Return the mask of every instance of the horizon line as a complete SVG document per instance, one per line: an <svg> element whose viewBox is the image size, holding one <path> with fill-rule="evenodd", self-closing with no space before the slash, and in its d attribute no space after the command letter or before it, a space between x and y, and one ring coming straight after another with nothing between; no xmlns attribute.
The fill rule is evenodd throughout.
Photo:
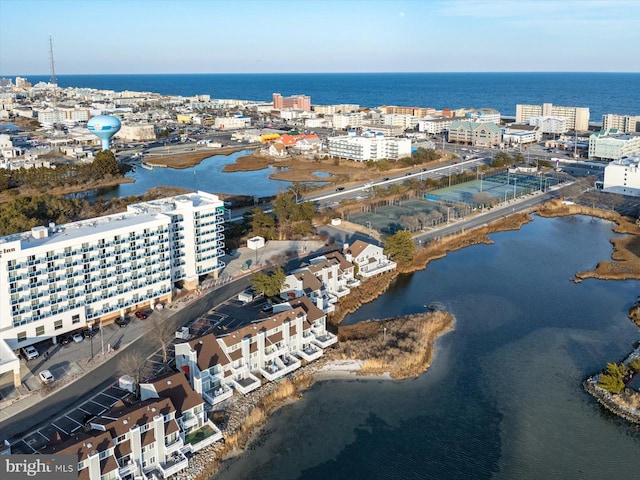
<svg viewBox="0 0 640 480"><path fill-rule="evenodd" d="M431 71L373 71L351 72L330 71L324 72L171 72L135 73L122 72L114 73L68 73L56 74L56 77L72 76L91 76L96 75L100 76L119 75L229 75L339 75L350 74L354 75L379 74L448 74L640 74L640 71L551 71L537 70L535 71L439 71L435 72ZM45 73L15 74L7 74L1 73L0 77L15 77L40 76L45 77L50 76L49 72Z"/></svg>

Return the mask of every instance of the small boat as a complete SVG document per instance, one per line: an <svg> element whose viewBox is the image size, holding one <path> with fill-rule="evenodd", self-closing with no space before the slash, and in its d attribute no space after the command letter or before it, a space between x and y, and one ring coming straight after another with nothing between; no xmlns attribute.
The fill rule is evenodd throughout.
<svg viewBox="0 0 640 480"><path fill-rule="evenodd" d="M145 169L148 170L153 170L153 167L150 165L146 163L142 162L140 166Z"/></svg>

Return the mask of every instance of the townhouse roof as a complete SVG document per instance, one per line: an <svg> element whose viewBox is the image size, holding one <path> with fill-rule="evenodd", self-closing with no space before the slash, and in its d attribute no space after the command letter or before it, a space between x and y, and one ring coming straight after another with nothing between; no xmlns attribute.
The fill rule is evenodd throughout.
<svg viewBox="0 0 640 480"><path fill-rule="evenodd" d="M325 317L325 313L319 308L314 304L312 300L305 296L294 299L288 302L294 310L298 309L302 309L306 313L307 321L311 323L321 318Z"/></svg>
<svg viewBox="0 0 640 480"><path fill-rule="evenodd" d="M141 443L142 447L145 447L155 442L155 430L151 429L142 434L141 437Z"/></svg>
<svg viewBox="0 0 640 480"><path fill-rule="evenodd" d="M302 284L302 290L306 292L318 291L322 289L322 284L318 278L314 274L308 270L304 270L293 274Z"/></svg>
<svg viewBox="0 0 640 480"><path fill-rule="evenodd" d="M182 417L183 412L205 403L200 395L192 389L187 378L183 372L176 372L164 375L148 383L153 387L159 398L169 398L176 410L178 417Z"/></svg>
<svg viewBox="0 0 640 480"><path fill-rule="evenodd" d="M354 267L351 262L347 261L345 257L339 251L330 252L324 255L329 260L335 259L339 263L340 269L344 271Z"/></svg>
<svg viewBox="0 0 640 480"><path fill-rule="evenodd" d="M132 452L131 444L130 440L125 440L115 446L114 451L115 457L118 458L126 457L128 455Z"/></svg>
<svg viewBox="0 0 640 480"><path fill-rule="evenodd" d="M102 425L115 438L123 435L129 431L131 427L136 425L141 426L149 423L153 421L153 417L160 414L166 415L176 410L169 398L151 399L122 407L117 406L99 418L92 421L91 423Z"/></svg>
<svg viewBox="0 0 640 480"><path fill-rule="evenodd" d="M348 249L349 253L355 258L356 258L368 247L372 245L368 243L361 240L356 240Z"/></svg>
<svg viewBox="0 0 640 480"><path fill-rule="evenodd" d="M100 466L101 474L104 475L110 472L119 468L119 466L116 460L112 454L104 459L100 462Z"/></svg>
<svg viewBox="0 0 640 480"><path fill-rule="evenodd" d="M196 352L197 358L197 365L200 370L206 370L215 365L224 365L231 362L229 358L222 348L213 334L209 334L193 340L189 342L191 349Z"/></svg>
<svg viewBox="0 0 640 480"><path fill-rule="evenodd" d="M41 452L44 454L62 454L77 455L78 462L84 461L92 454L106 450L112 446L112 436L110 432L96 432L86 433L79 430L78 434L71 437L60 442L50 444Z"/></svg>
<svg viewBox="0 0 640 480"><path fill-rule="evenodd" d="M180 429L176 421L175 420L171 420L165 424L165 435L168 435L179 431Z"/></svg>

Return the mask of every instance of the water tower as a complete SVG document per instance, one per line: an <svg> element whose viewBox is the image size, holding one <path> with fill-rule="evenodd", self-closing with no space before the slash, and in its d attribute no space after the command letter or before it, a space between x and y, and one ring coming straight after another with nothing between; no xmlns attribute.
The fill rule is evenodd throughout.
<svg viewBox="0 0 640 480"><path fill-rule="evenodd" d="M99 115L91 118L87 123L88 130L102 140L102 150L110 150L110 139L121 129L121 122L117 117L105 115Z"/></svg>

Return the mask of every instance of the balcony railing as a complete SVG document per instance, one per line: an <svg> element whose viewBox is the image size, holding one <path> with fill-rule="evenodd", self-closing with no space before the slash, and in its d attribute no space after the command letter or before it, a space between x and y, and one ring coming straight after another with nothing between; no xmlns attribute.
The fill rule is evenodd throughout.
<svg viewBox="0 0 640 480"><path fill-rule="evenodd" d="M211 405L217 404L233 396L233 390L229 386L225 385L221 385L202 394L203 398Z"/></svg>
<svg viewBox="0 0 640 480"><path fill-rule="evenodd" d="M183 470L188 467L188 460L183 453L178 450L172 454L166 461L159 464L158 468L165 479Z"/></svg>
<svg viewBox="0 0 640 480"><path fill-rule="evenodd" d="M186 435L184 442L186 443L182 451L187 451L196 452L217 441L222 440L222 433L214 423L209 420L202 427Z"/></svg>

